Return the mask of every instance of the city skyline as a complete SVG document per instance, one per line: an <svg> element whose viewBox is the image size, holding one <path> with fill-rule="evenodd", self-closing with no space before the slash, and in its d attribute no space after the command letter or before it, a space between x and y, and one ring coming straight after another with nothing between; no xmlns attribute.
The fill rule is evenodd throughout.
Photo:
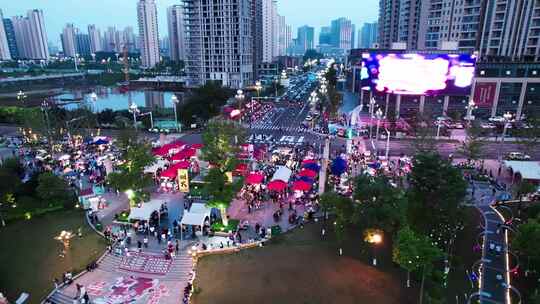
<svg viewBox="0 0 540 304"><path fill-rule="evenodd" d="M67 23L71 23L85 32L89 24L94 24L103 32L107 27L112 26L123 28L128 26L137 27L137 16L136 1L120 0L112 2L103 0L87 1L78 0L69 2L57 0L50 0L45 3L39 0L25 0L24 3L12 2L5 3L2 8L4 19L17 15L26 15L27 10L36 9L42 9L48 38L55 46L61 47L60 35ZM315 27L315 39L318 44L318 34L322 26L326 26L331 20L343 17L351 20L358 28L364 23L377 21L378 15L378 0L365 0L352 15L350 8L350 0L334 0L331 7L323 0L298 0L285 2L278 0L278 14L285 17L287 24L292 26L292 32L294 37L298 28L304 25ZM182 4L181 0L156 0L160 38L168 33L167 8L173 5ZM102 14L104 6L115 13L114 21ZM321 15L313 14L298 14L298 12L307 9L311 12L321 12ZM59 11L59 7L64 8Z"/></svg>

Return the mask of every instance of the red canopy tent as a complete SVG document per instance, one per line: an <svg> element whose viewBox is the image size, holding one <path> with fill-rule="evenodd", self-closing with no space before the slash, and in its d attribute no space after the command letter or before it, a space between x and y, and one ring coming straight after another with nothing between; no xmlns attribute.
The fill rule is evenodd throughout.
<svg viewBox="0 0 540 304"><path fill-rule="evenodd" d="M247 184L258 184L262 183L262 182L264 178L263 174L259 173L250 173L246 178L246 180L245 180Z"/></svg>
<svg viewBox="0 0 540 304"><path fill-rule="evenodd" d="M178 169L176 169L173 167L170 168L162 172L160 176L163 178L168 178L175 179L178 173Z"/></svg>
<svg viewBox="0 0 540 304"><path fill-rule="evenodd" d="M268 190L273 191L282 191L287 187L287 183L281 180L275 180L268 183L267 188Z"/></svg>
<svg viewBox="0 0 540 304"><path fill-rule="evenodd" d="M307 191L311 189L312 185L304 181L298 180L300 181L295 181L293 184L293 190L303 191Z"/></svg>
<svg viewBox="0 0 540 304"><path fill-rule="evenodd" d="M317 172L307 169L303 169L303 170L299 172L298 176L304 176L308 177L313 178L317 175Z"/></svg>
<svg viewBox="0 0 540 304"><path fill-rule="evenodd" d="M196 149L200 149L205 146L203 145L205 144L193 144L192 143L191 148Z"/></svg>
<svg viewBox="0 0 540 304"><path fill-rule="evenodd" d="M318 162L314 159L306 159L302 161L302 164L312 163L316 163Z"/></svg>
<svg viewBox="0 0 540 304"><path fill-rule="evenodd" d="M192 164L188 161L184 161L179 161L181 162L174 164L174 165L170 167L173 168L177 170L180 169L189 169L189 168L191 165Z"/></svg>
<svg viewBox="0 0 540 304"><path fill-rule="evenodd" d="M188 148L188 149L181 150L181 151L172 156L171 160L183 160L188 159L196 155L196 150L192 148Z"/></svg>
<svg viewBox="0 0 540 304"><path fill-rule="evenodd" d="M239 163L236 167L233 172L233 174L237 176L244 175L245 175L248 169L248 165L245 163Z"/></svg>

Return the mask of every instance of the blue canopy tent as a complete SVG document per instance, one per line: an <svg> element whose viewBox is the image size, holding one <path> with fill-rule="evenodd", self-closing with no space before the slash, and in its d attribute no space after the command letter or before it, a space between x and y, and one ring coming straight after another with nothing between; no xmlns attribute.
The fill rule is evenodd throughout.
<svg viewBox="0 0 540 304"><path fill-rule="evenodd" d="M311 170L316 172L320 170L320 166L318 164L314 163L306 163L302 165L303 168Z"/></svg>
<svg viewBox="0 0 540 304"><path fill-rule="evenodd" d="M302 176L297 179L305 182L310 183L312 183L310 184L314 183L314 179L311 178L307 176Z"/></svg>
<svg viewBox="0 0 540 304"><path fill-rule="evenodd" d="M376 169L380 169L381 167L381 163L377 162L372 162L374 163L370 163L367 165L369 168Z"/></svg>
<svg viewBox="0 0 540 304"><path fill-rule="evenodd" d="M106 140L102 139L98 139L98 140L93 142L94 145L102 145L110 143Z"/></svg>
<svg viewBox="0 0 540 304"><path fill-rule="evenodd" d="M333 175L338 175L338 176L342 174L346 171L347 167L347 161L339 157L335 158L337 159L334 159L331 165L331 171Z"/></svg>

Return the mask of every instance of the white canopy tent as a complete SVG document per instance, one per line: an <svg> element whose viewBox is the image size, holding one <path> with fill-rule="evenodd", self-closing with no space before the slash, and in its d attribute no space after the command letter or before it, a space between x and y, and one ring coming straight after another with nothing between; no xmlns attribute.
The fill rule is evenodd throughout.
<svg viewBox="0 0 540 304"><path fill-rule="evenodd" d="M141 207L137 208L138 207L131 208L130 214L128 218L130 220L149 220L151 215L154 211L159 211L161 206L164 202L165 201L159 200L152 200L148 202L144 202Z"/></svg>
<svg viewBox="0 0 540 304"><path fill-rule="evenodd" d="M181 222L181 226L187 225L188 226L201 226L201 229L204 225L206 220L210 218L211 213L212 209L205 206L205 204L199 203L195 203L191 205L190 211L184 213ZM181 232L181 239L183 239L183 235Z"/></svg>
<svg viewBox="0 0 540 304"><path fill-rule="evenodd" d="M277 180L281 180L285 182L288 182L292 174L292 171L288 168L285 166L280 166L276 171L273 176L271 180L272 181Z"/></svg>
<svg viewBox="0 0 540 304"><path fill-rule="evenodd" d="M540 162L534 161L504 161L504 165L508 168L510 168L513 170L514 174L519 173L524 181L525 180L540 181Z"/></svg>
<svg viewBox="0 0 540 304"><path fill-rule="evenodd" d="M149 166L145 167L144 172L145 173L150 173L155 174L158 169L161 169L165 167L168 163L167 161L163 160L158 160L158 161Z"/></svg>

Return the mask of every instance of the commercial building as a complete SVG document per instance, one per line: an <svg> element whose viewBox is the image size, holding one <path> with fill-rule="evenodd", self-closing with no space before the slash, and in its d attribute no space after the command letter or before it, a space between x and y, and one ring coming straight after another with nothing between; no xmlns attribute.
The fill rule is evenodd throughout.
<svg viewBox="0 0 540 304"><path fill-rule="evenodd" d="M0 60L8 60L12 59L9 47L6 31L3 22L0 22ZM1 9L0 12L0 20L3 20L3 15Z"/></svg>
<svg viewBox="0 0 540 304"><path fill-rule="evenodd" d="M76 52L77 54L76 37L78 31L74 26L73 24L67 23L62 32L61 37L62 49L65 57L75 57Z"/></svg>
<svg viewBox="0 0 540 304"><path fill-rule="evenodd" d="M141 48L141 67L149 69L153 67L160 62L159 45L158 23L157 18L157 10L155 0L139 0L137 7L139 34L142 43Z"/></svg>
<svg viewBox="0 0 540 304"><path fill-rule="evenodd" d="M359 31L358 36L358 47L361 48L372 48L378 41L378 24L379 23L376 22L372 23L364 23Z"/></svg>
<svg viewBox="0 0 540 304"><path fill-rule="evenodd" d="M49 55L46 32L44 23L43 12L40 10L29 10L26 17L20 16L16 16L12 17L13 30L15 34L15 38L20 57L24 59L48 59Z"/></svg>
<svg viewBox="0 0 540 304"><path fill-rule="evenodd" d="M319 35L319 45L331 45L332 41L332 30L330 26L322 26Z"/></svg>
<svg viewBox="0 0 540 304"><path fill-rule="evenodd" d="M234 88L242 88L253 83L254 64L253 57L254 53L253 46L254 41L252 31L254 23L254 7L251 0L231 0L214 3L206 0L183 0L185 15L186 37L186 71L189 85L202 85L208 81L220 81L222 85Z"/></svg>
<svg viewBox="0 0 540 304"><path fill-rule="evenodd" d="M296 40L297 52L298 52L302 54L306 51L310 49L314 49L314 28L310 26L306 25L303 26L298 28L297 36Z"/></svg>
<svg viewBox="0 0 540 304"><path fill-rule="evenodd" d="M4 30L6 34L6 37L10 53L12 59L18 59L20 58L16 41L16 38L13 26L12 20L8 18L4 18L3 20Z"/></svg>
<svg viewBox="0 0 540 304"><path fill-rule="evenodd" d="M171 61L179 61L185 59L185 38L184 13L184 9L182 5L175 5L168 7L167 12L168 27L169 49L169 53Z"/></svg>
<svg viewBox="0 0 540 304"><path fill-rule="evenodd" d="M90 43L90 51L91 53L95 53L103 50L102 45L102 41L101 34L99 29L97 29L95 25L91 24L92 25L88 25L88 32Z"/></svg>

